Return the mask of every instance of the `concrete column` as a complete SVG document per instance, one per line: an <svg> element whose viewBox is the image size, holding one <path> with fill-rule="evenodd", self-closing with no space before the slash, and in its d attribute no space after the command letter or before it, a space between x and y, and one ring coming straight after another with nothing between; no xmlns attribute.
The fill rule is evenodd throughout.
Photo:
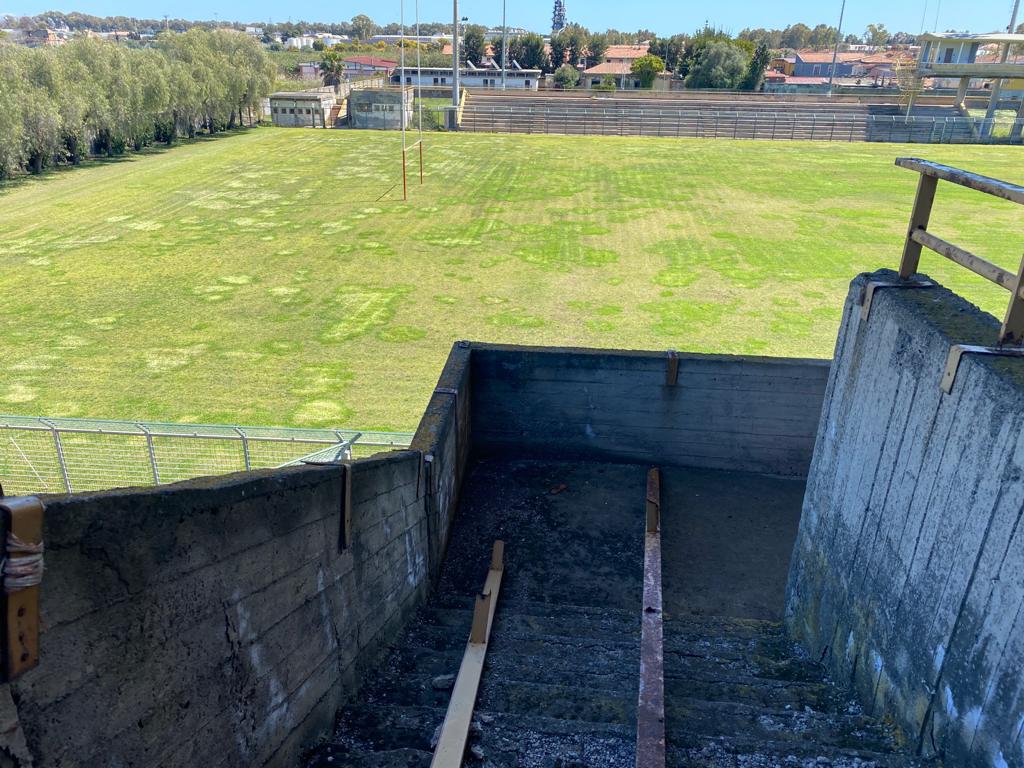
<svg viewBox="0 0 1024 768"><path fill-rule="evenodd" d="M960 77L959 85L955 102L955 106L960 109L965 109L965 101L968 89L970 78L968 77Z"/></svg>

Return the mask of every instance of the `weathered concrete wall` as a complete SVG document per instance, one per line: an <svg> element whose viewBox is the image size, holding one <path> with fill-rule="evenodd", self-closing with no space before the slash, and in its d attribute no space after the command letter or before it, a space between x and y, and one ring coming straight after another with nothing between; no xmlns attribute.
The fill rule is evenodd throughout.
<svg viewBox="0 0 1024 768"><path fill-rule="evenodd" d="M425 484L430 535L430 564L438 568L443 559L471 446L471 391L470 370L471 348L469 342L459 342L454 345L425 411L411 448L421 452L424 458Z"/></svg>
<svg viewBox="0 0 1024 768"><path fill-rule="evenodd" d="M782 475L805 475L809 464L828 374L828 361L680 354L677 383L666 384L667 353L533 348L474 344L472 365L474 448L481 453L515 453L525 457L587 458L753 471Z"/></svg>
<svg viewBox="0 0 1024 768"><path fill-rule="evenodd" d="M206 479L162 487L45 498L46 572L42 588L41 665L11 684L0 686L0 765L6 765L4 751L17 766L128 765L139 767L297 765L304 746L330 731L338 706L356 691L362 675L426 595L445 548L469 446L468 349L457 347L443 373L411 449L335 465L311 466ZM351 545L342 548L346 504L351 514Z"/></svg>
<svg viewBox="0 0 1024 768"><path fill-rule="evenodd" d="M909 745L926 753L945 752L948 765L1024 766L1024 525L1024 360L965 355L951 395L938 387L952 343L993 344L999 323L941 287L876 292L868 322L860 321L859 298L865 275L853 282L845 309L808 484L787 595L787 621L792 634L829 665L836 677L850 682L872 714L887 716L900 725Z"/></svg>

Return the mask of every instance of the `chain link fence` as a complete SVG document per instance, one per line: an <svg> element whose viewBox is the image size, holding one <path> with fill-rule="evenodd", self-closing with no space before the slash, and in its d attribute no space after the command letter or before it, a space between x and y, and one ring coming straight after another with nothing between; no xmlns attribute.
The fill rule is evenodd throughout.
<svg viewBox="0 0 1024 768"><path fill-rule="evenodd" d="M409 447L412 433L167 423L12 416L0 416L0 482L6 495L95 491L119 487L165 484L196 477L294 465L307 461L323 462L368 455L386 449Z"/></svg>

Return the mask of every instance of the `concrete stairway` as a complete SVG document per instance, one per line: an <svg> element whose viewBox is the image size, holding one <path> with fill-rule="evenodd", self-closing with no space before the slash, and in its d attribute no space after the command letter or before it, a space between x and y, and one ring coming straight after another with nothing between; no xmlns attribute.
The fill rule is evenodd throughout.
<svg viewBox="0 0 1024 768"><path fill-rule="evenodd" d="M624 768L635 765L642 562L643 506L647 467L553 462L479 462L470 473L437 591L339 718L335 736L308 755L307 768L427 768L470 630L472 598L485 576L490 545L496 537L506 540L505 574L475 713L466 765L522 767ZM824 678L819 666L801 656L774 621L710 616L703 612L709 598L676 590L697 613L679 610L677 601L666 601L665 646L666 721L669 766L914 765L898 754L886 729L857 712ZM705 472L666 476L666 499L682 510L694 500L733 487L737 509L762 495L775 493L782 518L771 531L758 532L768 544L791 536L801 484L733 473ZM695 561L682 544L697 531L678 528L679 515L666 514L666 525L677 525L679 535L665 539L666 557L683 564ZM687 574L669 567L665 575L667 589ZM766 562L760 574L776 581L779 569ZM715 506L723 515L731 509L726 499ZM777 512L766 502L759 507L766 516ZM750 605L756 599L738 589Z"/></svg>

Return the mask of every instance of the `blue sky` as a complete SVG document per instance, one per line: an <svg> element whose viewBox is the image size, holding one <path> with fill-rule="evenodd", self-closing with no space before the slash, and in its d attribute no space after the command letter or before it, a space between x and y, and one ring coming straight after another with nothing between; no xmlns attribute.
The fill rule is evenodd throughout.
<svg viewBox="0 0 1024 768"><path fill-rule="evenodd" d="M674 0L653 0L635 5L621 0L566 0L569 19L593 29L615 28L625 30L648 28L662 34L691 31L705 22L736 32L745 27L782 27L795 22L836 24L841 0L719 0L697 3ZM399 0L302 0L282 3L277 0L83 0L67 6L57 0L0 0L0 13L31 14L54 8L65 11L76 10L99 15L124 15L159 18L165 15L197 19L266 20L280 21L304 19L322 21L346 20L359 13L366 13L380 23L399 20ZM936 9L938 13L938 28L983 32L1004 29L1009 20L1013 0L927 0L927 14L925 0L848 0L843 30L860 33L868 23L884 23L888 29L919 33L925 14L927 31L935 28ZM552 0L508 0L508 24L545 31L550 25ZM500 24L502 0L460 0L460 11L476 23ZM419 0L422 21L451 19L451 0ZM413 20L413 0L406 0L406 19Z"/></svg>

